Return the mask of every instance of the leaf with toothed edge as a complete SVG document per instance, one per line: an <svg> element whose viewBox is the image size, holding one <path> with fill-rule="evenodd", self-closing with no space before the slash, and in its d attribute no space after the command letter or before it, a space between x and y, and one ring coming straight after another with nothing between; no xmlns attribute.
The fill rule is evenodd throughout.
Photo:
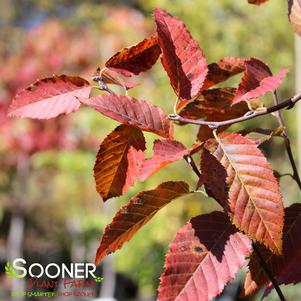
<svg viewBox="0 0 301 301"><path fill-rule="evenodd" d="M129 47L123 49L118 52L107 61L105 65L113 70L122 74L125 76L132 76L133 74L138 75L138 74L151 68L156 62L160 55L161 52L156 35L151 37L145 39L139 43L133 46Z"/></svg>
<svg viewBox="0 0 301 301"><path fill-rule="evenodd" d="M216 211L209 214L201 215L191 219L183 228L179 230L170 246L165 260L164 273L161 275L158 293L158 301L208 301L220 294L223 290L226 284L234 278L237 272L246 262L246 257L251 253L251 240L245 235L236 230L225 213Z"/></svg>
<svg viewBox="0 0 301 301"><path fill-rule="evenodd" d="M275 254L281 254L282 250L282 234L284 219L283 201L279 189L279 184L273 174L273 171L264 156L253 141L235 133L228 133L224 132L217 136L217 148L211 147L211 151L214 155L221 163L227 171L227 183L229 190L228 198L229 214L234 225L254 239L262 243Z"/></svg>
<svg viewBox="0 0 301 301"><path fill-rule="evenodd" d="M197 99L191 102L184 108L179 112L179 115L185 118L194 119L199 119L214 120L219 121L231 119L242 116L250 110L246 103L241 103L234 106L231 106L234 97L236 92L236 88L225 87L223 88L218 88L207 90L203 92L199 95Z"/></svg>
<svg viewBox="0 0 301 301"><path fill-rule="evenodd" d="M96 184L96 189L103 199L105 201L110 198L119 196L126 192L130 186L134 183L138 176L132 172L133 168L131 166L132 162L128 160L128 153L130 148L133 148L136 152L140 152L144 153L145 149L145 140L143 134L139 129L126 125L120 125L102 141L96 157L96 161L94 167L94 176Z"/></svg>
<svg viewBox="0 0 301 301"><path fill-rule="evenodd" d="M25 89L19 92L14 98L10 106L8 115L11 117L25 117L41 119L48 119L56 117L61 114L67 114L75 111L79 109L80 103L76 97L89 97L91 87L86 80L76 76L70 76L62 75L58 76L54 75L53 77L50 77L39 80Z"/></svg>
<svg viewBox="0 0 301 301"><path fill-rule="evenodd" d="M131 169L130 174L132 175L131 179L135 178L143 182L144 181L155 173L159 171L166 166L174 162L178 161L182 159L187 155L192 154L202 148L202 144L193 144L190 148L186 148L183 144L175 140L165 139L160 140L155 140L153 148L153 156L149 158L145 158L145 153L139 150L139 152L131 146L129 150L128 155L129 168Z"/></svg>
<svg viewBox="0 0 301 301"><path fill-rule="evenodd" d="M201 90L203 91L215 85L224 81L225 81L231 77L236 75L244 71L245 69L245 63L247 59L245 58L230 57L226 57L216 62L214 62L208 65L208 73L205 80L204 85L203 85Z"/></svg>
<svg viewBox="0 0 301 301"><path fill-rule="evenodd" d="M283 133L284 128L280 127L273 129L264 129L260 128L250 129L244 130L239 132L240 134L253 141L258 145L260 145L268 141L273 137L276 136L280 137L284 134Z"/></svg>
<svg viewBox="0 0 301 301"><path fill-rule="evenodd" d="M226 180L227 174L225 169L217 159L207 149L203 149L201 156L201 169L202 175L201 180L205 187L206 191L208 195L213 197L222 207L226 209L227 208L228 188L227 190Z"/></svg>
<svg viewBox="0 0 301 301"><path fill-rule="evenodd" d="M118 73L114 71L107 68L103 68L99 73L97 69L96 75L93 80L97 82L100 78L105 84L111 84L116 85L122 87L126 90L128 90L135 87L137 85L134 83L130 82L126 82L124 78Z"/></svg>
<svg viewBox="0 0 301 301"><path fill-rule="evenodd" d="M202 51L197 42L192 37L185 25L179 18L171 15L162 9L154 9L155 23L156 21L159 44L162 50L162 64L170 79L170 83L180 100L188 100L197 96L200 92L208 71L206 60Z"/></svg>
<svg viewBox="0 0 301 301"><path fill-rule="evenodd" d="M143 161L139 169L140 170L139 175L139 180L143 181L150 176L168 164L179 160L183 158L183 156L189 154L189 149L185 148L183 144L179 142L174 140L165 139L163 140L155 140L153 148L153 157L150 158Z"/></svg>
<svg viewBox="0 0 301 301"><path fill-rule="evenodd" d="M104 115L124 124L131 125L145 131L152 132L166 138L172 138L173 134L173 130L172 123L161 109L147 101L136 99L132 97L113 94L103 94L88 98L78 98L82 103L94 109Z"/></svg>
<svg viewBox="0 0 301 301"><path fill-rule="evenodd" d="M199 95L197 99L193 101L180 111L179 115L186 118L193 119L200 119L202 118L207 121L222 121L231 119L243 116L246 112L250 111L247 103L243 102L231 106L234 97L236 92L236 88L223 87L225 88L217 88L204 91ZM198 136L198 141L205 141L209 138L213 137L212 133L212 129L207 126L200 126ZM227 126L219 128L219 131L225 130Z"/></svg>
<svg viewBox="0 0 301 301"><path fill-rule="evenodd" d="M160 184L156 189L141 192L135 196L124 206L116 213L111 223L107 225L102 236L100 245L99 245L95 259L95 264L99 264L102 259L107 255L121 248L124 243L130 240L139 229L144 225L163 207L176 198L189 193L189 187L184 181L171 181Z"/></svg>
<svg viewBox="0 0 301 301"><path fill-rule="evenodd" d="M301 280L301 268L300 264L301 256L301 203L296 203L285 209L285 223L283 233L283 253L281 256L277 256L262 246L258 245L258 248L268 267L273 276L279 285L284 284L298 284ZM250 258L249 266L249 270L246 276L244 286L243 295L247 295L255 293L264 286L268 285L265 291L264 296L268 294L272 288L272 286L263 269L260 261L255 253L253 253Z"/></svg>
<svg viewBox="0 0 301 301"><path fill-rule="evenodd" d="M271 70L266 64L259 60L255 58L251 58L245 62L245 71L235 95L232 104L234 104L252 99L257 98L264 95L268 92L273 92L281 84L283 79L288 71L288 69L281 70L278 75L273 76Z"/></svg>

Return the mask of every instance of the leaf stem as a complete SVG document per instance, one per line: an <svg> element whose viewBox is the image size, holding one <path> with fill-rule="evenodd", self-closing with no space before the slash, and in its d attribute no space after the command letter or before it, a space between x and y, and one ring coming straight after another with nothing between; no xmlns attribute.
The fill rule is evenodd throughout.
<svg viewBox="0 0 301 301"><path fill-rule="evenodd" d="M212 129L216 129L221 126L230 125L248 120L275 112L285 108L287 109L291 109L295 104L297 102L301 99L301 92L294 96L280 103L268 108L263 108L259 110L251 111L247 112L245 115L240 117L228 120L222 121L214 121L196 120L185 118L177 114L173 114L169 115L169 119L173 121L178 121L182 123L191 124L202 125L206 125Z"/></svg>
<svg viewBox="0 0 301 301"><path fill-rule="evenodd" d="M190 155L185 155L184 158L185 160L192 169L194 172L198 177L199 179L201 176L201 174L195 163L193 159Z"/></svg>
<svg viewBox="0 0 301 301"><path fill-rule="evenodd" d="M283 128L283 130L282 135L285 141L286 152L287 152L289 160L293 170L293 178L296 182L300 190L301 190L301 182L296 163L292 152L290 140L288 137L285 125L280 111L275 111L275 114L274 114L278 122L279 126ZM273 95L274 105L279 105L279 99L276 91L274 91Z"/></svg>
<svg viewBox="0 0 301 301"><path fill-rule="evenodd" d="M254 251L259 259L260 262L264 271L265 271L266 275L272 283L281 301L286 301L286 300L277 282L273 276L263 257L260 252L255 243L253 242L252 246Z"/></svg>

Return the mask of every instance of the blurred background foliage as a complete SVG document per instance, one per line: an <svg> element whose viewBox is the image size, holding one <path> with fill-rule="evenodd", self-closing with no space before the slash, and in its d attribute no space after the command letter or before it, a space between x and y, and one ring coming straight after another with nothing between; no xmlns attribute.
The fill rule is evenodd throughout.
<svg viewBox="0 0 301 301"><path fill-rule="evenodd" d="M25 255L29 258L38 257L45 261L52 259L65 262L69 260L92 261L103 229L118 208L132 196L143 189L150 189L166 179L184 179L194 186L197 179L183 162L177 162L149 179L146 183L137 183L125 196L104 205L95 191L92 170L99 143L118 124L86 108L68 116L52 121L7 120L5 111L13 95L20 89L39 78L55 74L79 75L89 79L98 66L102 65L111 55L121 48L135 43L152 34L155 28L152 18L152 10L156 7L161 7L180 17L186 24L203 49L209 63L226 56L258 57L267 63L275 73L288 66L290 72L279 92L282 99L294 94L294 37L287 20L287 1L273 0L260 7L248 5L246 1L221 0L215 1L172 0L92 1L0 0L0 116L1 126L0 165L0 257L6 259L11 218L16 207L21 207L25 217L23 246ZM116 270L132 279L139 287L139 300L152 300L163 268L164 255L178 228L194 215L220 208L200 193L174 201L165 208L128 243L114 255ZM136 78L138 86L129 93L137 98L148 99L161 106L168 113L172 112L175 97L162 67L159 62L151 71ZM263 150L280 173L291 171L280 139L275 139L263 146ZM297 201L297 187L287 176L280 181L286 204ZM194 141L197 130L194 126L176 127L176 138L188 146ZM273 117L258 119L234 126L230 129L242 129L246 127L277 127ZM295 114L292 110L285 114L285 119L293 145L296 151ZM20 180L20 162L26 161L28 169L20 182L24 182L22 204L16 204L16 193ZM288 300L298 300L301 296L297 288L287 288ZM152 143L156 137L147 133L148 155L152 155ZM239 76L225 84L238 84ZM272 293L268 300L278 300ZM271 99L267 96L266 103L271 103Z"/></svg>

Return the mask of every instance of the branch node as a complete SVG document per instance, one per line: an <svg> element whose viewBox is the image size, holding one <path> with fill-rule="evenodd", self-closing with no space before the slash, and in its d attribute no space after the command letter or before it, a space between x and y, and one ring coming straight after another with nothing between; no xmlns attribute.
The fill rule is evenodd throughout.
<svg viewBox="0 0 301 301"><path fill-rule="evenodd" d="M208 125L209 128L215 130L220 126L216 123L212 123Z"/></svg>
<svg viewBox="0 0 301 301"><path fill-rule="evenodd" d="M168 117L170 120L176 121L180 120L181 116L180 116L177 114L169 114Z"/></svg>
<svg viewBox="0 0 301 301"><path fill-rule="evenodd" d="M246 117L249 117L255 114L255 111L253 110L249 111L243 115Z"/></svg>

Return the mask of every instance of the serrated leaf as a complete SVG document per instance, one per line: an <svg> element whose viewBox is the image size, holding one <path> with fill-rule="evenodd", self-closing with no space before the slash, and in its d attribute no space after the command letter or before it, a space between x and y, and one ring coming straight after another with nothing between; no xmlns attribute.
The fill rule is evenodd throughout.
<svg viewBox="0 0 301 301"><path fill-rule="evenodd" d="M188 100L194 98L199 94L208 71L206 60L202 51L197 42L192 37L183 22L178 18L171 15L162 9L154 9L155 23L156 21L159 44L162 50L162 64L170 79L170 83L180 100Z"/></svg>
<svg viewBox="0 0 301 301"><path fill-rule="evenodd" d="M244 71L245 69L245 64L246 58L227 57L215 62L208 65L208 73L205 80L204 84L202 88L202 91L207 89L230 78L231 77L236 75Z"/></svg>
<svg viewBox="0 0 301 301"><path fill-rule="evenodd" d="M223 208L227 208L228 190L226 182L227 174L226 170L221 164L208 150L204 149L201 156L201 163L202 181L205 186L206 191L208 195L216 199Z"/></svg>
<svg viewBox="0 0 301 301"><path fill-rule="evenodd" d="M297 33L300 37L301 35L301 1L299 0L289 0L288 2L289 18L291 25L295 33Z"/></svg>
<svg viewBox="0 0 301 301"><path fill-rule="evenodd" d="M129 187L133 185L137 180L139 180L140 173L140 169L142 164L145 159L145 152L141 150L138 150L131 146L128 151L127 157L128 163L128 168L126 180L125 187Z"/></svg>
<svg viewBox="0 0 301 301"><path fill-rule="evenodd" d="M207 90L202 92L197 99L190 103L184 108L180 111L179 115L186 118L193 119L203 119L207 121L222 121L235 118L242 116L249 111L248 105L244 102L231 106L234 97L237 89L226 87L224 88L219 88ZM208 126L200 126L198 134L198 141L205 141L213 136L212 131ZM219 128L219 132L224 130L228 127L226 126Z"/></svg>
<svg viewBox="0 0 301 301"><path fill-rule="evenodd" d="M143 161L139 169L139 180L144 181L150 176L161 169L165 166L171 163L179 160L183 158L183 156L188 154L189 150L183 144L179 142L174 140L165 139L163 140L155 140L153 148L153 156L150 158Z"/></svg>
<svg viewBox="0 0 301 301"><path fill-rule="evenodd" d="M246 103L240 104L235 106L231 106L234 97L237 89L233 88L226 87L224 88L220 88L212 89L204 91L199 95L197 99L191 102L184 107L179 113L179 115L185 118L194 119L204 119L208 120L212 119L215 120L220 121L224 118L224 120L230 119L244 115L249 109Z"/></svg>
<svg viewBox="0 0 301 301"><path fill-rule="evenodd" d="M129 169L131 170L130 174L133 175L131 178L139 179L140 181L144 181L155 173L159 171L166 166L172 163L183 159L186 155L195 153L202 148L202 144L195 144L189 148L187 148L181 143L175 140L165 139L161 140L155 140L153 148L153 156L149 158L145 158L145 152L138 151L131 147L129 150L128 155Z"/></svg>
<svg viewBox="0 0 301 301"><path fill-rule="evenodd" d="M25 117L41 119L46 119L53 118L61 114L67 114L80 108L80 103L76 97L88 97L90 93L91 89L89 82L79 77L68 76L64 75L58 76L54 75L53 77L50 77L39 80L25 89L19 92L14 98L9 108L9 117Z"/></svg>
<svg viewBox="0 0 301 301"><path fill-rule="evenodd" d="M283 253L280 257L275 255L262 246L258 245L258 248L270 271L279 285L284 284L295 284L301 282L301 268L300 264L301 256L301 204L296 203L285 209L285 223L283 233ZM259 260L255 253L253 253L250 258L249 267L249 271L246 276L244 287L244 294L247 295L255 292L268 283L268 287L265 293L265 295L271 290L271 284L265 273Z"/></svg>
<svg viewBox="0 0 301 301"><path fill-rule="evenodd" d="M130 125L145 131L152 132L166 138L171 138L173 134L172 124L163 111L158 107L144 100L138 100L132 97L112 94L101 94L88 99L82 98L78 99L86 105L93 108L97 111L104 115L124 124Z"/></svg>
<svg viewBox="0 0 301 301"><path fill-rule="evenodd" d="M107 61L105 65L110 68L126 76L131 76L134 74L136 75L149 69L155 64L160 55L161 52L156 35L151 37L147 38L135 45L127 48L124 48L118 52Z"/></svg>
<svg viewBox="0 0 301 301"><path fill-rule="evenodd" d="M103 69L96 72L96 77L94 77L94 81L98 81L100 79L99 78L106 84L111 84L116 85L122 87L126 90L128 90L136 86L135 85L135 84L131 82L126 82L124 78L118 73L114 71L107 68L103 68Z"/></svg>
<svg viewBox="0 0 301 301"><path fill-rule="evenodd" d="M208 301L221 293L227 283L234 278L240 267L244 265L246 256L250 255L251 249L251 241L246 235L239 233L231 223L225 213L215 211L209 214L201 215L194 218L179 231L170 246L166 258L164 272L161 276L159 290L158 301Z"/></svg>
<svg viewBox="0 0 301 301"><path fill-rule="evenodd" d="M184 181L174 181L176 182L169 181L161 184L153 190L145 191L141 192L135 196L124 206L118 211L110 224L105 228L95 259L95 264L97 264L107 255L121 248L124 243L130 240L139 229L144 225L163 207L176 198L189 193L189 187Z"/></svg>
<svg viewBox="0 0 301 301"><path fill-rule="evenodd" d="M283 79L288 71L288 69L281 70L278 75L273 76L271 70L266 64L259 60L254 58L251 58L245 62L245 71L235 95L232 104L235 104L242 101L246 101L252 99L257 98L264 95L268 92L273 92L281 84Z"/></svg>
<svg viewBox="0 0 301 301"><path fill-rule="evenodd" d="M229 214L234 225L254 239L262 243L275 254L281 254L282 250L282 241L283 219L284 212L282 198L279 189L279 184L273 174L273 171L266 159L254 142L238 134L232 133L223 133L218 136L217 147L213 154L221 163L227 171L227 183L229 190L228 198Z"/></svg>
<svg viewBox="0 0 301 301"><path fill-rule="evenodd" d="M247 130L240 131L239 133L249 139L253 141L258 145L260 145L270 140L273 136L277 136L281 137L281 136L283 132L283 128L279 127L278 128L271 130L273 129L263 129L259 128Z"/></svg>
<svg viewBox="0 0 301 301"><path fill-rule="evenodd" d="M128 152L130 147L134 148L137 151L145 152L145 142L143 134L140 130L131 126L124 125L120 125L110 134L103 141L97 154L96 161L94 167L94 176L96 184L96 189L103 199L105 201L110 198L119 196L126 192L129 187L135 182L135 176L131 173L131 169L129 167L130 162L128 162Z"/></svg>

